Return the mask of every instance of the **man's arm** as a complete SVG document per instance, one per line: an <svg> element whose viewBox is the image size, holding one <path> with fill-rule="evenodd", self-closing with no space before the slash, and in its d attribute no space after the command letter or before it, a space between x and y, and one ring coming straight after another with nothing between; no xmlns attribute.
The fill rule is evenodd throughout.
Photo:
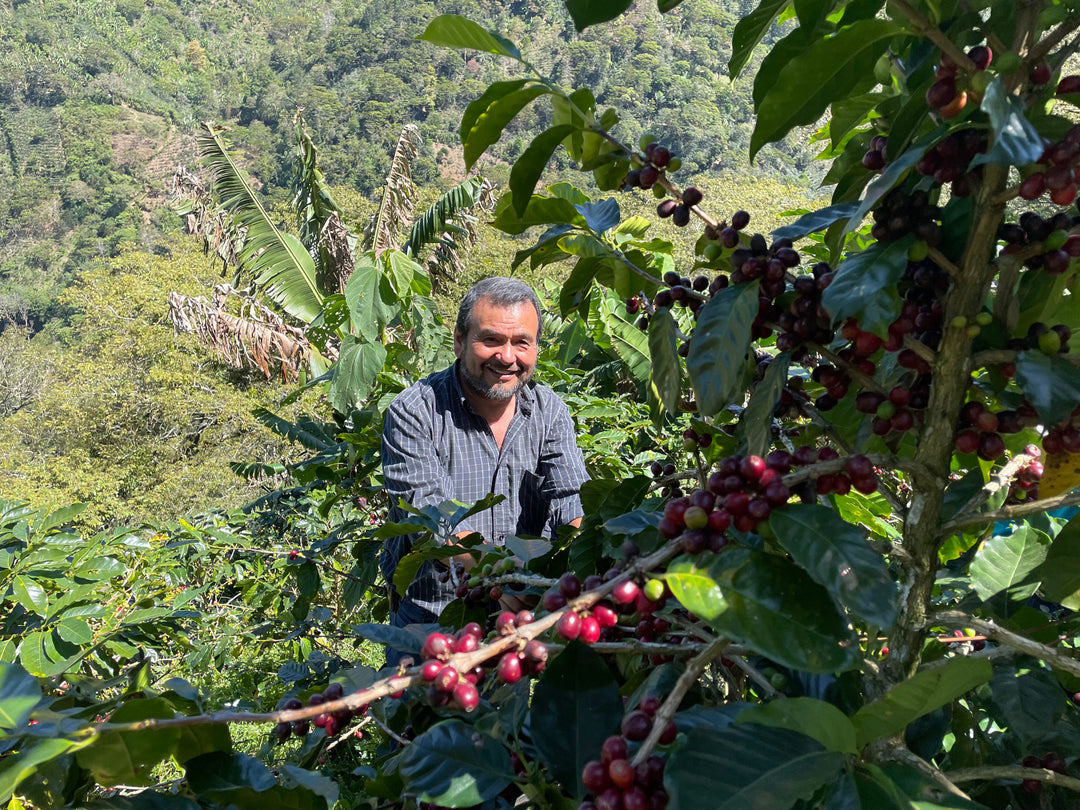
<svg viewBox="0 0 1080 810"><path fill-rule="evenodd" d="M589 478L582 453L577 443L575 427L568 408L561 400L554 396L554 409L550 426L546 434L539 465L541 474L545 476L545 489L549 499L549 528L553 533L559 525L572 525L579 528L583 514L580 497L580 488Z"/></svg>
<svg viewBox="0 0 1080 810"><path fill-rule="evenodd" d="M406 404L395 399L385 413L382 438L382 459L384 486L390 500L392 520L405 520L409 516L397 506L400 498L416 508L437 505L456 496L453 481L441 461L433 440L431 423L426 420L417 400ZM458 525L456 536L462 538L474 532L467 519ZM470 568L474 562L472 556L466 553L453 558Z"/></svg>

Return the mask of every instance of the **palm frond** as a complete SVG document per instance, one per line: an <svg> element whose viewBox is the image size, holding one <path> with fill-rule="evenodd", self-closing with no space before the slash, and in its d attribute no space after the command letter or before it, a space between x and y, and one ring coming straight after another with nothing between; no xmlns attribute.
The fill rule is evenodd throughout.
<svg viewBox="0 0 1080 810"><path fill-rule="evenodd" d="M395 246L398 235L408 224L416 205L416 190L411 173L411 161L417 157L420 139L417 127L412 124L406 124L401 131L385 183L385 187L378 210L365 231L363 245L365 249L381 251Z"/></svg>
<svg viewBox="0 0 1080 810"><path fill-rule="evenodd" d="M319 166L317 149L309 133L301 111L297 111L294 120L294 129L297 145L293 169L292 189L293 193L292 207L296 214L299 237L309 252L314 253L319 243L320 237L329 219L336 217L340 220L344 214L334 198Z"/></svg>
<svg viewBox="0 0 1080 810"><path fill-rule="evenodd" d="M210 173L212 189L221 207L232 219L235 227L244 229L244 241L238 255L240 268L251 274L257 287L291 315L305 322L311 322L321 311L323 296L318 286L314 260L299 239L278 229L254 192L245 172L239 167L222 134L223 128L204 122L205 133L199 136L200 154Z"/></svg>
<svg viewBox="0 0 1080 810"><path fill-rule="evenodd" d="M244 232L234 227L230 217L215 204L209 191L200 179L183 165L179 165L174 173L171 182L172 206L184 219L185 232L200 238L206 250L216 252L226 268L236 268L239 263L239 253L244 241Z"/></svg>
<svg viewBox="0 0 1080 810"><path fill-rule="evenodd" d="M476 177L465 181L444 194L419 217L410 229L402 250L415 258L430 244L431 248L424 262L425 267L435 286L441 286L442 279L458 279L464 270L464 251L475 243L478 237L476 211L489 212L494 206L494 187L487 179Z"/></svg>
<svg viewBox="0 0 1080 810"><path fill-rule="evenodd" d="M251 412L254 418L275 433L299 444L309 450L324 452L337 450L341 444L336 437L333 426L304 417L294 423L282 418L265 408L257 407Z"/></svg>
<svg viewBox="0 0 1080 810"><path fill-rule="evenodd" d="M241 369L256 368L269 380L273 369L278 369L286 380L298 378L300 370L311 362L311 348L302 330L285 323L278 315L254 299L239 295L229 284L215 286L213 299L184 296L172 291L169 295L169 318L176 332L195 334L209 348L219 354L229 366ZM240 297L241 307L239 315L226 310L226 301L231 294Z"/></svg>

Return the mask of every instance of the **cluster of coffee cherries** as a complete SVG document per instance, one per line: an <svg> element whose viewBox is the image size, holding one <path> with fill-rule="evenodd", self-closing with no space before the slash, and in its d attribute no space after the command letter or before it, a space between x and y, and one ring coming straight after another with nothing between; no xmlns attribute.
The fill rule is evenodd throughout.
<svg viewBox="0 0 1080 810"><path fill-rule="evenodd" d="M1071 204L1075 200L1077 193L1077 184L1080 180L1080 124L1070 129L1061 141L1048 145L1044 150L1038 162L1041 168L1028 175L1021 183L1017 190L1018 196L1026 200L1035 200L1047 193L1054 204L1065 206ZM1080 77L1065 77L1069 79L1080 79Z"/></svg>
<svg viewBox="0 0 1080 810"><path fill-rule="evenodd" d="M916 238L932 246L940 244L942 236L940 222L941 216L941 207L932 204L926 191L914 190L909 193L902 188L895 188L887 194L873 212L874 224L870 233L877 241L890 242L897 240L910 233L914 234Z"/></svg>
<svg viewBox="0 0 1080 810"><path fill-rule="evenodd" d="M793 281L794 296L786 310L781 310L774 319L778 330L776 341L777 350L791 352L796 361L805 355L805 343L811 342L823 345L830 343L835 335L831 318L821 305L821 295L833 280L834 272L826 262L813 264L811 276L800 276Z"/></svg>
<svg viewBox="0 0 1080 810"><path fill-rule="evenodd" d="M1067 764L1064 758L1058 753L1052 752L1040 757L1030 755L1023 758L1021 765L1026 768L1039 768L1049 770L1061 774L1067 774ZM1022 789L1029 794L1037 795L1043 791L1043 781L1031 779L1024 779L1021 784Z"/></svg>
<svg viewBox="0 0 1080 810"><path fill-rule="evenodd" d="M361 717L366 711L366 704L353 709L340 709L331 713L320 713L310 720L301 720L290 722L280 722L275 726L274 735L279 742L286 742L291 736L304 737L309 733L312 725L323 729L327 736L334 736L340 733L350 722L353 718ZM317 706L327 702L336 701L344 696L344 689L340 683L330 683L323 692L310 695L307 700L307 706ZM288 711L302 709L304 705L300 698L288 698L279 708Z"/></svg>
<svg viewBox="0 0 1080 810"><path fill-rule="evenodd" d="M1009 492L1006 500L1006 504L1013 504L1031 500L1037 500L1039 496L1039 483L1044 471L1044 465L1038 460L1041 456L1041 450L1037 445L1029 444L1024 451L1030 458L1017 472L1010 484Z"/></svg>
<svg viewBox="0 0 1080 810"><path fill-rule="evenodd" d="M655 140L646 133L639 144L644 155L634 158L635 162L641 162L642 166L629 169L623 183L626 188L641 188L645 190L653 189L664 173L677 171L681 166L681 160L672 154L668 148Z"/></svg>
<svg viewBox="0 0 1080 810"><path fill-rule="evenodd" d="M612 638L619 621L619 616L635 614L640 618L639 626L643 623L650 625L638 636L649 641L657 632L652 619L654 613L663 607L668 595L663 581L650 579L643 587L632 579L624 579L615 586L609 597L582 611L568 610L561 616L555 628L556 635L565 640L578 640L590 646L605 637ZM565 573L555 586L543 594L541 601L542 607L551 613L560 610L584 591L592 590L622 573L622 567L616 564L603 575L591 575L583 582L572 572ZM629 549L630 554L636 554L636 549Z"/></svg>
<svg viewBox="0 0 1080 810"><path fill-rule="evenodd" d="M1043 438L1042 442L1043 450L1049 455L1080 454L1080 406L1077 406L1069 417L1060 424L1050 429Z"/></svg>
<svg viewBox="0 0 1080 810"><path fill-rule="evenodd" d="M942 117L947 119L956 117L966 106L969 89L979 98L985 89L986 77L980 75L989 65L993 57L991 49L985 45L978 45L969 49L966 54L973 63L977 73L973 76L961 75L955 62L943 53L935 70L935 81L926 92L926 103L936 109Z"/></svg>
<svg viewBox="0 0 1080 810"><path fill-rule="evenodd" d="M581 803L578 810L665 810L670 798L663 787L665 760L655 753L634 767L631 763L630 751L633 745L646 739L652 730L655 716L661 705L661 699L651 695L643 698L638 707L626 714L621 722L621 734L608 737L602 745L600 759L587 762L582 771L582 784L594 797ZM660 745L669 745L675 741L678 729L673 721L668 721L659 740Z"/></svg>
<svg viewBox="0 0 1080 810"><path fill-rule="evenodd" d="M954 438L954 446L959 453L977 453L980 458L989 461L997 460L1005 451L1005 442L1001 435L1003 428L1001 414L989 410L983 403L973 400L968 402L961 408L959 429ZM1015 417L1013 412L1007 418L1004 433L1014 433L1022 429L1019 418Z"/></svg>
<svg viewBox="0 0 1080 810"><path fill-rule="evenodd" d="M969 196L973 187L973 181L980 177L982 172L981 166L969 172L970 163L978 155L986 152L989 147L988 137L985 132L974 129L963 129L951 133L928 150L916 165L916 171L923 176L931 178L936 185L951 183L951 194L960 197Z"/></svg>
<svg viewBox="0 0 1080 810"><path fill-rule="evenodd" d="M660 218L671 218L673 223L679 227L685 227L690 222L690 209L700 203L704 197L702 192L697 186L689 186L683 190L679 201L668 199L662 201L657 208L657 213Z"/></svg>
<svg viewBox="0 0 1080 810"><path fill-rule="evenodd" d="M468 653L478 649L483 633L483 627L472 621L454 635L435 632L428 635L421 651L422 658L421 677L428 686L427 695L429 703L435 707L445 707L452 704L464 711L469 712L475 709L479 702L478 686L485 678L485 669L479 665L464 673L460 673L456 667L447 662L454 653Z"/></svg>
<svg viewBox="0 0 1080 810"><path fill-rule="evenodd" d="M1049 219L1045 219L1035 212L1030 211L1022 213L1017 223L1004 223L999 229L998 237L1006 243L1002 249L1003 254L1015 253L1030 245L1041 245L1042 252L1029 257L1024 264L1029 269L1041 269L1052 275L1062 275L1068 270L1073 259L1080 258L1080 235L1071 235L1067 232L1080 223L1080 218L1060 212Z"/></svg>

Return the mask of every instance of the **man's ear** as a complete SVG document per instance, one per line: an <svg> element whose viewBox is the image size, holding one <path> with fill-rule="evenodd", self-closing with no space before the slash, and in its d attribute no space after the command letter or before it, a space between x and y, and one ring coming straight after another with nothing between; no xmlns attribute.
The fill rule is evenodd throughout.
<svg viewBox="0 0 1080 810"><path fill-rule="evenodd" d="M464 335L455 328L454 335L454 353L456 357L460 359L461 358L464 346Z"/></svg>

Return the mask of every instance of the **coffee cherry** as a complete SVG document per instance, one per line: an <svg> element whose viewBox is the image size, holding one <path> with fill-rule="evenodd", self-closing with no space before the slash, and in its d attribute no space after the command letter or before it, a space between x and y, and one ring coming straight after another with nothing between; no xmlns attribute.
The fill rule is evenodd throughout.
<svg viewBox="0 0 1080 810"><path fill-rule="evenodd" d="M453 691L453 698L458 707L467 712L471 712L478 706L479 700L479 693L475 685L466 679L457 684Z"/></svg>
<svg viewBox="0 0 1080 810"><path fill-rule="evenodd" d="M500 681L510 684L515 683L522 677L522 670L521 661L515 652L508 652L501 657L497 666L497 676Z"/></svg>
<svg viewBox="0 0 1080 810"><path fill-rule="evenodd" d="M544 593L541 601L541 605L544 610L548 612L554 612L560 609L566 605L567 600L560 590L550 589Z"/></svg>
<svg viewBox="0 0 1080 810"><path fill-rule="evenodd" d="M624 716L621 726L621 732L626 739L635 742L643 740L647 737L652 727L652 718L644 712L640 710L635 710Z"/></svg>
<svg viewBox="0 0 1080 810"><path fill-rule="evenodd" d="M584 766L581 777L583 786L590 792L595 795L599 795L610 786L610 782L607 765L599 761L590 761Z"/></svg>
<svg viewBox="0 0 1080 810"><path fill-rule="evenodd" d="M690 210L684 203L676 207L672 214L672 222L678 227L684 227L690 223Z"/></svg>
<svg viewBox="0 0 1080 810"><path fill-rule="evenodd" d="M697 186L689 186L683 190L682 197L682 202L687 206L694 206L699 204L703 198L703 193Z"/></svg>
<svg viewBox="0 0 1080 810"><path fill-rule="evenodd" d="M556 626L556 632L563 638L569 641L578 638L581 631L581 620L577 613L568 610L559 620Z"/></svg>
<svg viewBox="0 0 1080 810"><path fill-rule="evenodd" d="M611 594L612 598L617 604L626 605L633 603L637 598L639 591L638 585L633 580L624 580L617 585Z"/></svg>
<svg viewBox="0 0 1080 810"><path fill-rule="evenodd" d="M608 766L608 776L613 785L624 791L633 786L635 777L634 768L627 759L615 759Z"/></svg>
<svg viewBox="0 0 1080 810"><path fill-rule="evenodd" d="M429 634L421 651L421 656L425 659L443 659L452 654L453 645L453 641L449 636L437 632Z"/></svg>
<svg viewBox="0 0 1080 810"><path fill-rule="evenodd" d="M618 614L610 606L603 604L597 604L592 608L591 615L596 618L601 628L610 628L615 627L618 622Z"/></svg>
<svg viewBox="0 0 1080 810"><path fill-rule="evenodd" d="M451 666L443 666L437 673L433 683L435 689L441 692L448 693L452 692L461 679L458 670Z"/></svg>
<svg viewBox="0 0 1080 810"><path fill-rule="evenodd" d="M582 618L579 636L579 640L588 645L596 643L600 639L602 629L597 619L592 616L587 616Z"/></svg>
<svg viewBox="0 0 1080 810"><path fill-rule="evenodd" d="M738 231L745 229L748 225L750 221L750 214L745 211L741 210L736 212L732 215L731 222L731 227Z"/></svg>
<svg viewBox="0 0 1080 810"><path fill-rule="evenodd" d="M580 579L571 572L566 572L560 578L558 584L559 592L568 600L576 598L580 595L582 588Z"/></svg>
<svg viewBox="0 0 1080 810"><path fill-rule="evenodd" d="M425 662L421 670L421 674L424 680L429 682L434 681L442 666L440 662L435 660Z"/></svg>

